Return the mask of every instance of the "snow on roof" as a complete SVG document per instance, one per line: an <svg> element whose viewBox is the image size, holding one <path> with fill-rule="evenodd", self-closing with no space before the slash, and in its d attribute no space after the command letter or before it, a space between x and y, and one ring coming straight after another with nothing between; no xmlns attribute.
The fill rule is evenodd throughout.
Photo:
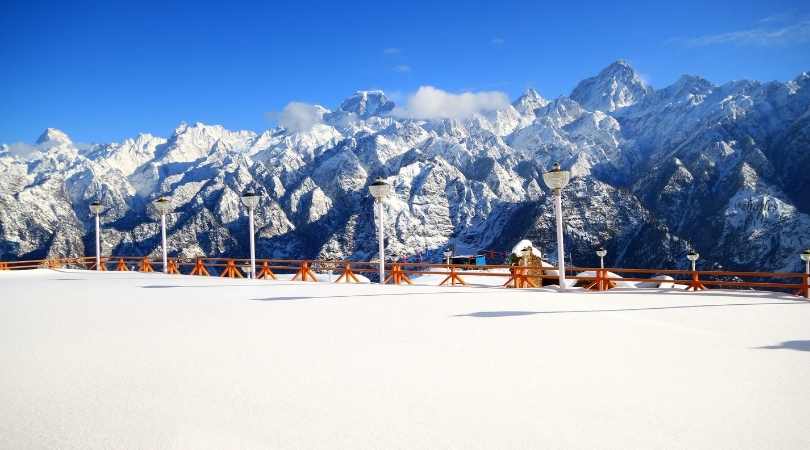
<svg viewBox="0 0 810 450"><path fill-rule="evenodd" d="M532 247L532 254L538 258L542 258L542 254L540 250L534 246L530 240L525 239L520 241L514 246L512 250L512 254L519 256L523 255L522 254L522 250L527 247Z"/></svg>

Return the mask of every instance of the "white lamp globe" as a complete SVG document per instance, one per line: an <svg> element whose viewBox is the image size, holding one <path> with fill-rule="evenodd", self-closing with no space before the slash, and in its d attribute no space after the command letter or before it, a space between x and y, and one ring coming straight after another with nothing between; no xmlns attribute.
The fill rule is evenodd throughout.
<svg viewBox="0 0 810 450"><path fill-rule="evenodd" d="M256 208L260 200L260 196L252 190L248 190L242 194L241 199L244 205L251 210Z"/></svg>
<svg viewBox="0 0 810 450"><path fill-rule="evenodd" d="M102 205L99 201L95 201L91 203L90 202L89 208L94 215L99 215L102 209Z"/></svg>
<svg viewBox="0 0 810 450"><path fill-rule="evenodd" d="M170 199L162 195L161 197L154 201L153 203L158 212L162 215L168 213L171 208L171 203Z"/></svg>
<svg viewBox="0 0 810 450"><path fill-rule="evenodd" d="M603 247L599 247L601 248L597 249L596 254L598 257L602 258L607 255L607 250Z"/></svg>
<svg viewBox="0 0 810 450"><path fill-rule="evenodd" d="M699 259L699 253L698 253L694 251L690 251L687 255L687 259L693 262Z"/></svg>
<svg viewBox="0 0 810 450"><path fill-rule="evenodd" d="M391 185L381 178L377 178L376 180L369 185L369 191L376 201L382 201L390 195L391 189Z"/></svg>
<svg viewBox="0 0 810 450"><path fill-rule="evenodd" d="M805 249L801 255L800 255L802 260L806 262L810 261L810 249Z"/></svg>
<svg viewBox="0 0 810 450"><path fill-rule="evenodd" d="M553 190L560 190L568 184L570 180L570 172L561 170L560 163L555 163L550 171L543 173L543 180L548 187Z"/></svg>

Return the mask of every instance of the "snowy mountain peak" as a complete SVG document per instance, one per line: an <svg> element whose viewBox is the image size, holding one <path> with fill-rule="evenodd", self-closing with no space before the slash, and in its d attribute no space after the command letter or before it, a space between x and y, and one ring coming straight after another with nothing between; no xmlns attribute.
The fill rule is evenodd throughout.
<svg viewBox="0 0 810 450"><path fill-rule="evenodd" d="M340 109L345 112L349 112L354 113L364 119L374 115L381 115L390 112L396 105L386 97L383 91L377 90L369 91L358 91L352 96L348 98L341 104Z"/></svg>
<svg viewBox="0 0 810 450"><path fill-rule="evenodd" d="M54 143L58 143L71 144L72 142L68 135L62 131L55 128L47 128L39 137L36 142L38 144Z"/></svg>
<svg viewBox="0 0 810 450"><path fill-rule="evenodd" d="M14 143L0 149L0 260L92 254L93 225L87 204L97 197L111 207L104 215L104 254L159 255L160 231L144 206L155 194L171 195L176 212L171 222L171 254L185 257L246 255L244 211L238 197L247 185L263 193L263 204L256 212L257 253L265 257L311 257L367 259L376 257L376 231L366 188L370 180L383 175L398 187L385 209L392 219L385 224L392 255L438 260L449 245L470 253L480 250L509 250L514 242L531 238L544 253L554 255L554 216L549 191L543 187L542 172L558 161L573 174L564 196L568 231L574 261L593 262L593 243L605 243L616 264L655 267L678 267L688 246L700 249L706 264L791 270L797 266L796 250L810 246L810 211L807 146L810 120L810 77L806 73L787 83L730 82L717 87L697 76L683 76L675 84L652 92L626 62L617 62L579 85L574 95L549 101L530 89L513 104L468 117L414 120L386 114L394 105L381 91L358 91L333 113L304 104L316 123L296 128L280 127L260 133L229 130L217 125L182 123L168 139L146 135L80 150L60 130L48 129L37 145Z"/></svg>
<svg viewBox="0 0 810 450"><path fill-rule="evenodd" d="M540 95L535 89L529 88L513 103L513 107L522 114L533 114L536 109L541 108L547 105L549 101Z"/></svg>
<svg viewBox="0 0 810 450"><path fill-rule="evenodd" d="M586 108L592 110L599 110L609 112L635 104L653 91L641 78L631 66L624 61L620 60L611 64L600 72L597 76L586 79L579 83L573 91L570 97Z"/></svg>

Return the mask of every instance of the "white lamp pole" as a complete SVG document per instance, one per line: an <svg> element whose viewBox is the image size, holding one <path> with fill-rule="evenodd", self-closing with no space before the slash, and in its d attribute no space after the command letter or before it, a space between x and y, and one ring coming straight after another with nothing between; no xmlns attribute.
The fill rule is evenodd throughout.
<svg viewBox="0 0 810 450"><path fill-rule="evenodd" d="M251 279L255 279L256 266L255 263L255 242L254 219L254 210L258 205L260 198L260 196L253 191L246 191L241 197L243 202L249 211L249 224L250 246L251 267L249 276Z"/></svg>
<svg viewBox="0 0 810 450"><path fill-rule="evenodd" d="M171 201L166 196L162 196L154 202L155 207L161 216L161 225L162 247L163 269L163 274L168 273L167 243L166 232L166 214L170 211L171 205Z"/></svg>
<svg viewBox="0 0 810 450"><path fill-rule="evenodd" d="M96 270L99 271L101 270L100 245L100 218L99 216L102 208L102 204L98 201L94 201L89 206L91 211L95 216L95 232L96 254Z"/></svg>
<svg viewBox="0 0 810 450"><path fill-rule="evenodd" d="M600 247L596 252L597 255L600 259L600 268L604 270L604 257L606 256L607 252L607 251L604 247Z"/></svg>
<svg viewBox="0 0 810 450"><path fill-rule="evenodd" d="M369 190L375 201L375 206L378 211L377 215L378 219L379 269L380 284L384 284L385 280L384 275L385 260L384 245L384 211L383 204L385 200L391 193L391 185L381 178L379 178L370 184Z"/></svg>
<svg viewBox="0 0 810 450"><path fill-rule="evenodd" d="M698 253L694 251L690 251L687 255L687 259L691 262L691 271L694 272L696 271L696 262L699 258L699 253Z"/></svg>
<svg viewBox="0 0 810 450"><path fill-rule="evenodd" d="M570 179L570 172L561 170L559 163L555 163L551 171L543 173L543 179L545 183L553 192L555 199L555 210L557 230L559 284L561 289L566 289L565 282L564 246L563 239L562 210L562 201L561 203L562 190L568 183Z"/></svg>
<svg viewBox="0 0 810 450"><path fill-rule="evenodd" d="M445 256L445 261L448 266L451 264L451 260L453 253L453 251L449 248L448 248L443 252L444 258Z"/></svg>

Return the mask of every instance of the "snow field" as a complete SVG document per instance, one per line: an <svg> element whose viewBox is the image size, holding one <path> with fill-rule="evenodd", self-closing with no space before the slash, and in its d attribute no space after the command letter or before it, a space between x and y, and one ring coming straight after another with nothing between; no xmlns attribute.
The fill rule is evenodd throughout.
<svg viewBox="0 0 810 450"><path fill-rule="evenodd" d="M194 449L205 448L474 448L750 448L810 448L810 303L772 293L713 290L698 294L666 289L619 289L605 293L567 292L463 287L354 285L244 280L134 273L35 270L0 273L0 448L100 449L105 448Z"/></svg>

